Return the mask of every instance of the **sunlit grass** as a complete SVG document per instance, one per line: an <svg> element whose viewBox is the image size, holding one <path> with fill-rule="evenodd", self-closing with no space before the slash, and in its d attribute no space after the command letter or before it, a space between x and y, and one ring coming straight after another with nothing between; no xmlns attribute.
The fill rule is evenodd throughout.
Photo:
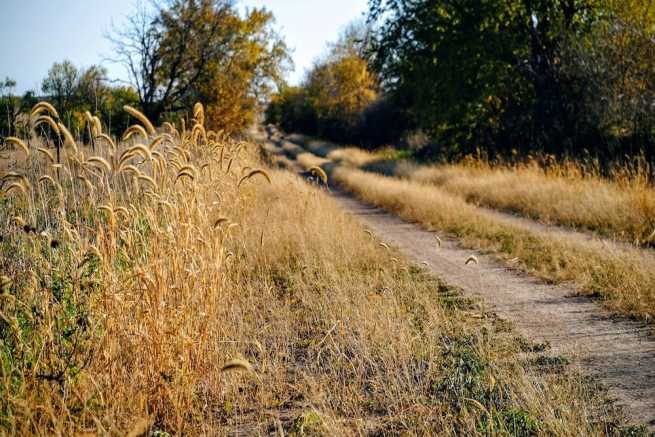
<svg viewBox="0 0 655 437"><path fill-rule="evenodd" d="M524 359L530 348L490 314L378 243L325 195L289 173L264 169L255 146L223 137L202 127L199 106L193 117L200 122L187 131L169 125L155 134L135 128L128 141L99 141L94 157L86 146L66 140L61 163L31 149L25 163L4 173L0 214L1 320L0 429L11 435L142 434L259 434L282 428L285 433L352 434L551 434L604 433L622 421L597 387L582 382L575 372L536 368ZM45 146L44 139L32 138L31 145Z"/></svg>

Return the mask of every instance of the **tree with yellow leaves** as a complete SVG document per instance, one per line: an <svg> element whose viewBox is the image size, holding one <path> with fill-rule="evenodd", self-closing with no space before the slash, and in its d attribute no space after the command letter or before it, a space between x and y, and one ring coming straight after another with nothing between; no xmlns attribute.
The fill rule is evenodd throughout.
<svg viewBox="0 0 655 437"><path fill-rule="evenodd" d="M114 44L118 60L126 66L139 97L144 112L151 120L158 121L163 113L175 113L186 110L198 100L206 104L210 127L231 132L238 131L251 122L261 103L282 80L283 73L290 62L286 45L273 29L274 16L264 9L250 9L242 17L231 0L159 0L154 3L154 8L140 8L131 16L127 27L115 30L110 37Z"/></svg>
<svg viewBox="0 0 655 437"><path fill-rule="evenodd" d="M352 24L342 35L337 43L332 45L326 55L321 59L317 60L299 88L287 88L275 96L268 112L269 121L282 124L286 128L324 136L338 140L349 140L356 136L359 122L365 110L378 99L378 82L376 77L370 70L363 54L367 28L360 24Z"/></svg>

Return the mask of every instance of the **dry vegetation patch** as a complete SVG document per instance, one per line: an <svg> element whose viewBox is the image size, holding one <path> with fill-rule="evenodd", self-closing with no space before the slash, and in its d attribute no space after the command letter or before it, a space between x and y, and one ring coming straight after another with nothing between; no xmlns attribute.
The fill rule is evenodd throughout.
<svg viewBox="0 0 655 437"><path fill-rule="evenodd" d="M455 165L433 166L404 166L395 174L420 182L434 184L446 191L472 202L493 208L516 213L545 222L589 230L604 236L642 245L652 245L655 241L655 191L648 181L647 171L642 169L617 174L612 181L602 178L592 171L584 173L573 164L553 165L546 170L535 163L510 167L502 166L496 167L476 161Z"/></svg>
<svg viewBox="0 0 655 437"><path fill-rule="evenodd" d="M438 188L411 181L395 179L341 167L333 172L334 180L367 201L396 213L405 219L417 221L430 228L445 230L460 238L465 245L501 254L507 260L533 274L554 282L574 282L581 292L603 298L604 304L612 310L650 320L655 314L655 278L652 274L655 269L655 264L652 257L644 257L639 249L602 250L598 244L570 241L565 238L539 234L501 222L478 212L476 208L457 196L451 195Z"/></svg>
<svg viewBox="0 0 655 437"><path fill-rule="evenodd" d="M262 170L256 148L204 130L202 107L195 108L193 129L179 131L170 124L163 133L134 128L133 139L113 145L111 138L92 156L68 134L61 164L32 148L25 166L4 173L0 215L2 294L0 298L0 427L9 434L143 434L212 434L277 432L331 435L397 433L484 434L595 434L616 430L622 418L603 398L602 391L569 372L534 365L527 347L505 325L373 239L326 196L289 173Z"/></svg>
<svg viewBox="0 0 655 437"><path fill-rule="evenodd" d="M290 135L290 139L299 143L313 154L329 159L336 163L356 167L367 171L437 186L447 193L460 197L470 203L513 213L538 220L544 223L560 225L590 231L601 236L628 242L640 246L652 246L655 242L655 190L651 184L652 170L643 159L637 158L621 167L613 167L609 177L602 176L597 163L566 160L558 162L551 156L540 160L534 159L513 165L491 162L470 156L456 164L422 165L409 160L400 160L389 148L372 152L354 147L340 147L328 142L317 140L301 135Z"/></svg>

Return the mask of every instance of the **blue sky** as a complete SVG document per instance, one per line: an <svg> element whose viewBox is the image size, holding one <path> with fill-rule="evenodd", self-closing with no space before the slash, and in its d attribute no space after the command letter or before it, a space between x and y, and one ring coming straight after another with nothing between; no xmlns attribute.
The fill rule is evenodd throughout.
<svg viewBox="0 0 655 437"><path fill-rule="evenodd" d="M102 60L111 56L111 44L104 38L104 34L111 29L112 22L119 25L134 8L135 0L0 0L0 79L9 76L18 82L17 91L21 93L28 89L39 89L41 81L53 63L68 59L80 67L101 63L108 68L110 77L122 79L126 78L123 67ZM274 12L277 20L277 27L292 49L296 70L288 77L292 83L297 83L315 58L322 54L327 42L335 40L341 29L354 19L360 18L366 9L367 0L238 0L239 7L265 7Z"/></svg>

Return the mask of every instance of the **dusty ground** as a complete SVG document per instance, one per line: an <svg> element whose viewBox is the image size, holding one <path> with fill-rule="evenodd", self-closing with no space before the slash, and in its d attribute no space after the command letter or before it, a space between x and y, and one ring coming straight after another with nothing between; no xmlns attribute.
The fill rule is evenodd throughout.
<svg viewBox="0 0 655 437"><path fill-rule="evenodd" d="M438 247L433 233L377 208L365 204L333 188L332 193L347 213L355 216L381 240L394 245L417 262L425 265L435 274L451 285L461 288L464 294L482 298L495 313L514 324L517 330L533 341L550 344L553 355L563 356L609 387L609 394L625 407L626 412L635 423L646 423L651 431L655 430L655 341L651 333L653 328L643 323L615 319L588 298L576 296L574 289L546 284L502 265L496 258L459 247L456 241L441 234L442 246ZM524 226L545 232L560 232L573 238L590 238L571 231L554 229L523 219L502 214L501 218L523 222ZM478 264L464 264L471 254L476 256ZM606 246L612 242L598 241L599 247Z"/></svg>

